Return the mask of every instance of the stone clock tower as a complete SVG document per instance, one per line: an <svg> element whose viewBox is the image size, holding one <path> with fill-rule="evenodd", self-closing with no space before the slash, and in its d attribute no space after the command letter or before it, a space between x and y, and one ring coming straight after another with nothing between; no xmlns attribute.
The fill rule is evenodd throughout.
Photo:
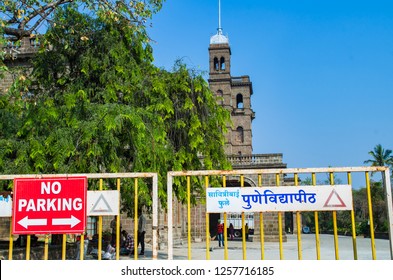
<svg viewBox="0 0 393 280"><path fill-rule="evenodd" d="M250 80L249 76L241 76L237 77L231 76L231 50L227 36L223 35L221 25L219 19L219 26L217 34L210 38L209 53L209 81L210 89L217 95L219 103L230 112L231 116L232 126L228 127L228 132L226 136L225 152L227 156L234 155L242 156L245 155L251 155L253 151L252 146L252 124L255 114L251 107L252 84Z"/></svg>
<svg viewBox="0 0 393 280"><path fill-rule="evenodd" d="M255 114L251 106L251 96L253 93L252 83L248 75L238 76L232 76L231 71L231 50L228 37L224 35L221 26L220 0L219 2L219 21L217 33L210 38L209 51L209 77L208 82L211 90L217 97L218 103L230 112L231 122L228 127L228 131L225 137L225 151L227 158L231 163L234 170L249 169L259 169L286 168L286 164L282 163L282 154L253 154L252 131L252 122L255 117ZM263 217L264 231L264 237L265 241L278 241L278 236L279 226L277 213L265 213ZM253 221L254 227L253 240L259 240L261 236L259 224L260 216L251 213L249 217ZM257 175L252 175L244 176L244 187L259 187ZM241 183L239 176L228 176L226 183L228 187L239 187ZM276 179L274 175L264 175L263 185L276 185ZM219 214L214 213L210 213L210 223L215 225L218 218L222 218ZM285 184L283 177L281 180L280 184ZM286 241L285 233L282 240Z"/></svg>

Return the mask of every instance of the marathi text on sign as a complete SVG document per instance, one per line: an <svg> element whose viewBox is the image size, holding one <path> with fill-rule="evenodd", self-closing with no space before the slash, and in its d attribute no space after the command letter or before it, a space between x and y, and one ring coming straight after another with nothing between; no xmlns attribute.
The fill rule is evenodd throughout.
<svg viewBox="0 0 393 280"><path fill-rule="evenodd" d="M207 212L217 213L228 212L253 212L276 211L315 211L348 210L352 210L352 191L350 185L326 185L322 186L309 186L261 187L253 188L249 187L221 188L209 188L206 190Z"/></svg>

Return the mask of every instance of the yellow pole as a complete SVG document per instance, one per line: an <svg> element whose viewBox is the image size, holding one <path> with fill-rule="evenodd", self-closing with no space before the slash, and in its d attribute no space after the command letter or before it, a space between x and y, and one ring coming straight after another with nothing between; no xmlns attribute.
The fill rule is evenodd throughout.
<svg viewBox="0 0 393 280"><path fill-rule="evenodd" d="M102 258L101 254L102 250L102 216L99 216L98 219L98 260L101 260ZM103 187L103 179L100 179L99 182L99 190L102 191Z"/></svg>
<svg viewBox="0 0 393 280"><path fill-rule="evenodd" d="M260 235L261 253L261 260L263 260L265 259L264 248L264 229L263 216L263 212L260 212L259 215L259 219ZM261 187L262 185L262 176L260 173L258 176L258 186Z"/></svg>
<svg viewBox="0 0 393 280"><path fill-rule="evenodd" d="M80 260L83 260L84 258L84 233L81 233L80 240L79 253L80 251Z"/></svg>
<svg viewBox="0 0 393 280"><path fill-rule="evenodd" d="M369 176L369 172L367 172L365 173L366 179L366 186L367 192L368 206L370 225L370 235L371 241L372 257L374 261L376 258L375 244L374 233L374 227L373 216L372 207L371 194L371 190Z"/></svg>
<svg viewBox="0 0 393 280"><path fill-rule="evenodd" d="M296 214L297 231L297 235L298 251L298 259L301 260L302 258L302 251L301 234L301 215L300 211L297 211ZM295 186L298 186L298 174L294 174Z"/></svg>
<svg viewBox="0 0 393 280"><path fill-rule="evenodd" d="M223 235L224 241L224 259L227 260L228 260L228 248L227 231L227 214L228 213L224 212L224 218L223 216L224 222L224 231ZM226 188L226 181L224 178L223 183L223 187Z"/></svg>
<svg viewBox="0 0 393 280"><path fill-rule="evenodd" d="M320 260L320 243L319 228L319 224L318 213L316 210L314 213L315 226L315 230L316 246L316 250L317 260ZM312 173L312 183L315 187L316 185L316 177L315 173Z"/></svg>
<svg viewBox="0 0 393 280"><path fill-rule="evenodd" d="M246 260L246 240L245 223L245 213L243 212L241 213L242 221L242 250L243 260ZM240 183L241 187L244 187L244 177L242 174L240 177Z"/></svg>
<svg viewBox="0 0 393 280"><path fill-rule="evenodd" d="M31 244L31 235L27 235L26 251L26 260L30 260L30 256Z"/></svg>
<svg viewBox="0 0 393 280"><path fill-rule="evenodd" d="M119 212L117 216L116 231L116 260L119 260L120 258L120 235L121 219L120 214ZM117 190L120 194L120 180L118 177L117 182ZM119 199L118 203L119 205L120 206L120 197L119 195ZM121 208L119 207L119 209Z"/></svg>
<svg viewBox="0 0 393 280"><path fill-rule="evenodd" d="M47 234L45 234L44 243L44 260L48 260L48 245L49 235Z"/></svg>
<svg viewBox="0 0 393 280"><path fill-rule="evenodd" d="M66 247L67 235L65 234L63 234L62 245L62 260L66 260Z"/></svg>
<svg viewBox="0 0 393 280"><path fill-rule="evenodd" d="M357 252L356 235L356 227L355 222L356 224L354 211L352 208L351 213L351 220L352 236L353 250L354 256L354 260L356 260L358 259ZM352 186L351 172L347 172L347 177L348 185Z"/></svg>
<svg viewBox="0 0 393 280"><path fill-rule="evenodd" d="M10 224L9 241L9 255L8 259L11 260L13 259L13 236L12 232L13 230L12 215L10 218Z"/></svg>
<svg viewBox="0 0 393 280"><path fill-rule="evenodd" d="M205 216L206 226L206 230L205 228L206 234L206 259L209 260L210 260L210 239L211 237L209 227L210 229L209 213L206 212ZM208 176L205 176L205 188L207 189L209 186L209 180Z"/></svg>
<svg viewBox="0 0 393 280"><path fill-rule="evenodd" d="M339 260L339 252L338 237L337 220L337 212L335 211L332 212L333 218L333 226L334 238L335 252L335 256L336 260ZM330 184L333 185L334 185L334 176L333 172L331 172L329 173L330 179Z"/></svg>
<svg viewBox="0 0 393 280"><path fill-rule="evenodd" d="M188 223L187 227L188 237L188 259L190 260L192 259L191 250L191 210L191 191L190 180L190 176L187 176L187 219Z"/></svg>
<svg viewBox="0 0 393 280"><path fill-rule="evenodd" d="M279 239L279 248L280 260L282 260L284 259L283 252L283 240L282 223L282 212L278 212L278 221ZM276 186L278 187L280 184L280 175L278 174L276 174Z"/></svg>
<svg viewBox="0 0 393 280"><path fill-rule="evenodd" d="M134 236L135 240L134 247L134 259L137 260L138 258L138 181L136 177L134 180Z"/></svg>

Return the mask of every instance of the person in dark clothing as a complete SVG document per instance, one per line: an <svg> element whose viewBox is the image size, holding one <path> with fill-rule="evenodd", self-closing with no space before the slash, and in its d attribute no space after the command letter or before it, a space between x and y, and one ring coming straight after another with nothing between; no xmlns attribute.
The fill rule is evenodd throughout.
<svg viewBox="0 0 393 280"><path fill-rule="evenodd" d="M229 228L229 235L231 240L235 239L234 238L234 227L232 223L230 223Z"/></svg>
<svg viewBox="0 0 393 280"><path fill-rule="evenodd" d="M139 254L140 255L144 255L145 246L145 242L144 240L145 236L146 224L146 219L142 211L140 211L140 215L138 219L138 246L141 245L141 250Z"/></svg>

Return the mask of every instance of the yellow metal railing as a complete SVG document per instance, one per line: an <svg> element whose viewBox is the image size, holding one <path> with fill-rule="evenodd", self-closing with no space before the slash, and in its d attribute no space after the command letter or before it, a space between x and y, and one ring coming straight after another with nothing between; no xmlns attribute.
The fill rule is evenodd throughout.
<svg viewBox="0 0 393 280"><path fill-rule="evenodd" d="M389 168L385 167L347 167L335 168L331 167L327 168L300 168L235 170L227 171L217 170L185 171L167 172L167 216L166 220L167 232L167 259L173 259L173 224L174 211L172 186L174 177L186 177L187 203L187 216L185 221L187 225L187 257L192 260L193 230L196 226L201 227L201 224L193 225L194 221L190 218L194 206L191 203L193 188L194 177L198 177L206 190L210 187L211 177L221 177L222 187L229 188L229 182L237 181L239 187L254 187L273 186L283 188L287 186L284 181L284 176L293 176L294 180L292 185L299 186L299 176L311 176L311 186L317 186L317 175L328 174L329 184L334 185L336 175L342 173L347 176L347 184L352 186L352 175L356 173L363 173L365 180L372 259L377 259L376 242L375 238L371 183L370 182L370 173L380 172L384 174L384 180L388 226L389 248L391 259L393 259L393 211L391 186ZM138 182L146 178L152 179L153 193L152 250L153 254L152 259L158 259L158 206L157 173L123 173L109 174L103 173L101 174L75 174L75 176L85 176L89 179L99 180L99 190L103 190L104 181L108 179L116 179L116 190L120 192L123 179L134 178L134 255L134 259L138 259L137 249L138 243L137 226L138 222ZM260 241L260 257L263 261L266 257L266 237L265 224L269 222L266 217L271 218L265 212L256 212L253 217L259 219L259 223L254 223L256 236ZM279 259L285 259L284 253L286 248L285 222L283 218L283 212L276 212ZM315 257L318 261L322 258L320 232L320 218L321 212L314 211L315 235ZM301 211L295 211L297 254L299 260L304 259L302 243ZM337 223L337 217L338 211L331 211L333 229L334 251L335 259L340 259L339 252L339 227ZM357 260L359 255L357 243L355 210L351 209L350 214L352 237L353 259ZM211 258L210 249L211 245L210 218L209 213L205 213L204 224L207 260ZM245 213L240 211L241 223L241 252L243 260L247 260L247 249L245 223ZM226 211L223 215L224 231L224 242L223 259L227 260L231 257L228 253L229 247L227 235L227 214ZM103 216L98 216L97 232L98 236L98 252L102 251ZM12 217L10 217L9 244L8 259L13 259L14 243L14 237L12 233ZM64 261L67 257L67 234L62 234L61 250L61 257ZM16 178L38 178L37 175L0 175L0 180L12 180ZM49 259L49 235L44 236L43 259ZM31 246L32 240L29 234L26 239L26 247L25 256L27 260L31 259ZM120 215L116 215L117 224L116 233L116 247L119 248L120 236ZM60 174L52 175L48 174L39 177L59 177L74 176L70 174ZM80 246L79 251L80 259L85 259L83 246ZM83 245L84 237L83 233L80 241ZM115 258L120 258L118 249ZM101 254L98 254L98 259L101 259Z"/></svg>
<svg viewBox="0 0 393 280"><path fill-rule="evenodd" d="M302 258L302 251L301 234L301 230L302 232L301 225L301 213L300 211L296 211L296 218L297 232L297 236L298 254L298 260L301 260ZM295 186L298 186L298 175L296 172L294 175L294 182Z"/></svg>
<svg viewBox="0 0 393 280"><path fill-rule="evenodd" d="M259 220L260 236L261 256L261 260L264 260L265 258L265 248L264 233L264 229L263 214L261 211L259 214ZM260 173L258 176L258 187L261 187L262 185L262 176Z"/></svg>
<svg viewBox="0 0 393 280"><path fill-rule="evenodd" d="M300 186L298 177L307 175L311 177L311 186L324 185L317 182L317 175L328 175L328 180L330 185L336 185L335 176L339 174L343 174L347 176L347 184L352 186L352 174L357 173L361 173L365 174L365 181L367 193L371 247L372 259L376 259L373 212L369 173L382 172L385 179L384 183L386 196L387 217L389 225L389 249L392 260L393 258L393 247L392 243L393 225L393 218L392 199L389 168L385 167L341 167L337 168L331 167L328 168L298 168L233 170L229 171L217 170L185 171L173 171L167 173L168 217L168 259L173 259L173 199L172 186L174 177L187 177L187 189L188 195L187 218L188 259L192 259L192 252L191 250L193 238L192 229L200 226L199 224L193 225L193 221L191 218L192 205L190 203L190 191L192 187L190 178L195 177L202 178L206 190L211 187L209 182L211 177L221 177L222 187L227 187L228 178L236 179L238 183L238 187L261 187L266 186L270 187L274 184L277 187L283 188L290 184L284 182L284 176L293 176L293 186ZM262 211L253 216L258 218L260 222L253 225L258 228L260 243L260 253L262 261L266 256L265 248L266 242L265 223L267 222ZM279 255L280 260L284 260L285 244L286 237L284 231L283 212L277 212L277 228ZM296 233L297 251L297 259L303 260L302 235L302 211L292 211L296 214L294 220ZM338 210L330 211L331 218L333 229L333 245L334 255L336 260L340 260L339 249L339 239ZM321 255L320 223L319 218L321 211L314 211L316 260L321 260ZM354 209L350 209L350 216L353 253L353 259L358 260L358 252L356 236L356 219ZM210 220L209 213L205 213L206 260L211 258L210 250L211 246ZM240 211L242 228L242 240L241 238L243 260L247 259L247 248L245 226L245 213ZM225 229L223 259L225 260L229 259L228 253L227 224L227 214L225 211L222 215ZM245 179L247 182L247 186L245 184Z"/></svg>
<svg viewBox="0 0 393 280"><path fill-rule="evenodd" d="M89 173L87 174L57 174L33 175L28 175L24 174L18 175L0 175L0 181L11 181L17 178L27 178L36 179L74 177L72 176L85 177L88 179L97 179L99 183L99 190L102 191L104 180L109 179L116 179L116 190L120 193L122 180L134 178L134 204L135 208L134 227L134 258L138 259L137 249L138 245L137 229L138 223L138 181L147 179L151 180L152 192L152 259L158 259L158 217L158 178L157 173ZM101 252L103 249L102 243L103 237L103 216L98 216L97 229L98 238L97 247L97 251ZM14 242L14 237L12 228L13 222L11 215L10 220L9 240L8 259L13 260ZM67 260L67 233L62 234L61 251L61 260ZM43 260L49 260L49 234L45 234L44 237ZM120 238L121 234L120 229L120 212L116 217L116 248L120 247ZM31 260L31 235L27 235L25 256L26 260ZM84 245L85 237L82 233L80 237L79 255L81 260L85 259L84 252L85 254ZM115 256L117 260L120 259L120 250L116 249L116 253ZM97 253L98 260L102 259L101 253ZM119 197L119 206L120 204L120 195Z"/></svg>

